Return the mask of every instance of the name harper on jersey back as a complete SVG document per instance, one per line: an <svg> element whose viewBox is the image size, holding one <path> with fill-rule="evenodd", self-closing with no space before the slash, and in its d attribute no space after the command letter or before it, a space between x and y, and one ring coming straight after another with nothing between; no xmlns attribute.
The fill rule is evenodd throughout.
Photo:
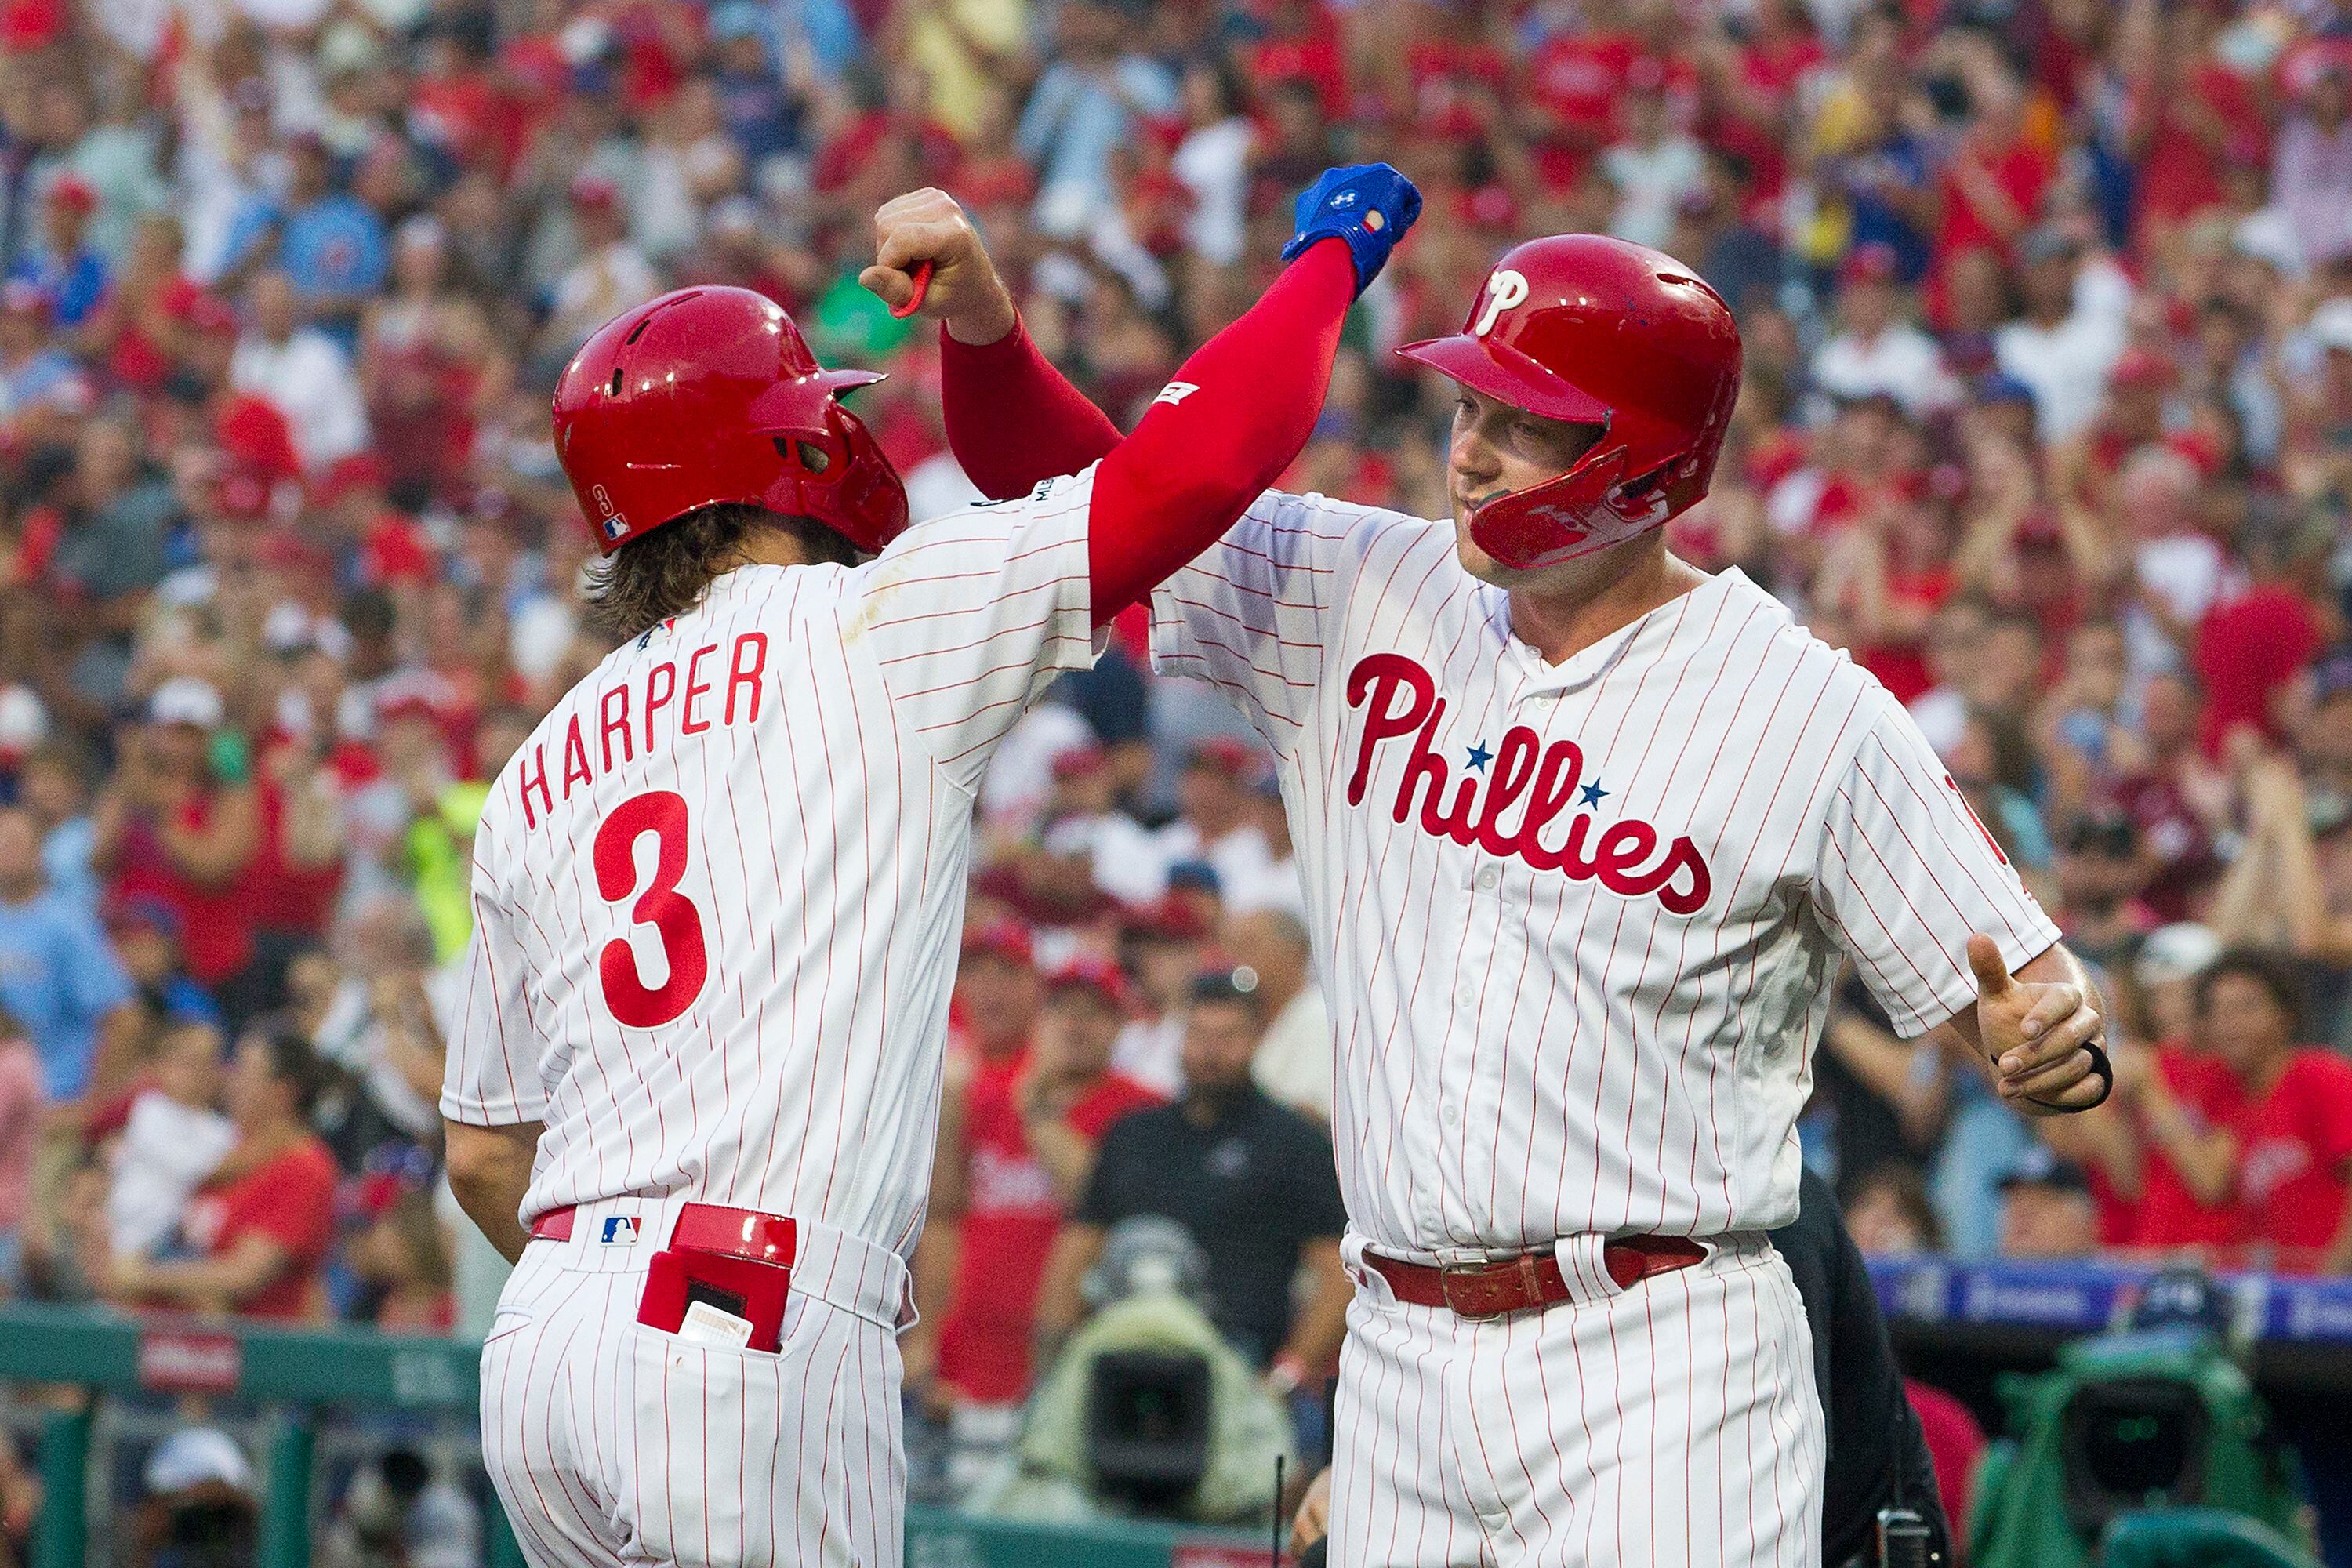
<svg viewBox="0 0 2352 1568"><path fill-rule="evenodd" d="M1666 911L1687 916L1705 907L1713 888L1708 864L1687 835L1676 837L1657 859L1661 835L1651 822L1626 816L1592 837L1593 814L1588 809L1572 816L1558 846L1546 845L1541 836L1578 793L1584 765L1584 751L1572 740L1555 741L1549 746L1528 725L1514 725L1505 732L1482 776L1455 779L1435 739L1448 705L1430 671L1405 655L1385 652L1366 655L1349 668L1345 694L1349 707L1364 710L1364 724L1346 795L1350 806L1363 804L1381 746L1403 736L1412 737L1391 808L1395 823L1407 823L1418 793L1423 831L1580 881L1594 880L1623 897L1655 897ZM1505 827L1501 819L1524 796L1526 805L1516 826Z"/></svg>
<svg viewBox="0 0 2352 1568"><path fill-rule="evenodd" d="M727 658L706 674L703 662L720 652L718 642L698 646L686 658L682 689L677 659L649 665L639 677L601 691L595 701L594 745L591 747L579 713L572 716L560 746L560 784L551 785L545 742L534 742L517 765L516 784L527 828L536 828L553 810L558 799L569 802L575 788L593 785L598 774L634 760L640 749L649 757L657 752L663 732L672 725L683 735L699 734L718 724L752 723L758 719L769 648L767 633L754 630L738 634L727 644ZM724 699L714 698L723 668Z"/></svg>

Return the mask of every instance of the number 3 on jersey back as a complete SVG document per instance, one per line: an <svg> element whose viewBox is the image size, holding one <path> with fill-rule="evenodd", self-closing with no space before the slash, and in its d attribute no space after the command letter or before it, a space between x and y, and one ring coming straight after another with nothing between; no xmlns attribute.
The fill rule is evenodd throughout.
<svg viewBox="0 0 2352 1568"><path fill-rule="evenodd" d="M604 998L614 1018L626 1026L650 1029L674 1021L692 1005L708 977L709 963L700 910L678 888L688 861L688 804L680 794L665 790L638 795L620 804L604 821L593 842L593 863L600 894L614 904L636 895L629 914L633 923L656 927L668 974L659 986L646 985L630 943L625 937L609 940L600 953L600 976ZM636 844L648 832L657 837L657 858L651 883L637 894Z"/></svg>

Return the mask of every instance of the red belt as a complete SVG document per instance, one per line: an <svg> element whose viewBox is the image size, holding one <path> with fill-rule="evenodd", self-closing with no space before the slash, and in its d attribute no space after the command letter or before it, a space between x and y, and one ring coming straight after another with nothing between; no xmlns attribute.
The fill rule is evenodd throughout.
<svg viewBox="0 0 2352 1568"><path fill-rule="evenodd" d="M1415 1305L1450 1308L1458 1317L1482 1321L1549 1307L1568 1300L1572 1295L1552 1251L1529 1252L1505 1258L1438 1267L1392 1258L1367 1250L1364 1261L1385 1279L1398 1300ZM1685 1237L1638 1236L1614 1239L1603 1244L1603 1264L1612 1280L1622 1289L1648 1277L1692 1266L1708 1256L1704 1245Z"/></svg>
<svg viewBox="0 0 2352 1568"><path fill-rule="evenodd" d="M796 1247L795 1223L789 1217L713 1205L688 1204L680 1207L667 1244L671 1249L718 1254L788 1267L793 1263ZM529 1231L531 1238L565 1241L572 1237L575 1209L568 1206L542 1213L533 1220Z"/></svg>

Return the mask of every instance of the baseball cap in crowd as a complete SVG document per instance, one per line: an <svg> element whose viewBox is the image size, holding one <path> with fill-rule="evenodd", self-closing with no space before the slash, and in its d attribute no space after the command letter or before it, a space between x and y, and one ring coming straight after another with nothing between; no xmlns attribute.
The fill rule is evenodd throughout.
<svg viewBox="0 0 2352 1568"><path fill-rule="evenodd" d="M616 207L619 198L619 190L614 182L607 176L593 172L583 172L573 177L569 189L570 198L574 206L583 210L597 211L609 211Z"/></svg>
<svg viewBox="0 0 2352 1568"><path fill-rule="evenodd" d="M2061 1158L2045 1146L2037 1145L2027 1151L1999 1180L1996 1185L2004 1193L2021 1185L2089 1194L2092 1189L2088 1173L2081 1164Z"/></svg>
<svg viewBox="0 0 2352 1568"><path fill-rule="evenodd" d="M2340 647L2323 656L2314 667L2315 700L2323 705L2352 693L2352 649Z"/></svg>
<svg viewBox="0 0 2352 1568"><path fill-rule="evenodd" d="M1187 769L1214 772L1236 780L1244 780L1258 769L1260 754L1245 742L1232 736L1212 736L1194 744L1187 752L1184 764Z"/></svg>
<svg viewBox="0 0 2352 1568"><path fill-rule="evenodd" d="M1235 1002L1255 1008L1264 1005L1255 973L1248 969L1218 969L1206 970L1193 977L1187 990L1188 999L1195 1003Z"/></svg>
<svg viewBox="0 0 2352 1568"><path fill-rule="evenodd" d="M2184 921L2165 925L2149 933L2142 942L2133 965L2134 979L2143 986L2193 979L2221 954L2223 945L2218 936L2201 923Z"/></svg>
<svg viewBox="0 0 2352 1568"><path fill-rule="evenodd" d="M1982 405L2011 404L2021 405L2030 409L2036 405L2036 396L2032 387L2022 381L2006 374L1996 371L1982 377L1978 384L1974 401Z"/></svg>
<svg viewBox="0 0 2352 1568"><path fill-rule="evenodd" d="M347 18L328 27L321 37L315 56L320 72L330 78L372 70L383 62L383 49L370 30Z"/></svg>
<svg viewBox="0 0 2352 1568"><path fill-rule="evenodd" d="M2309 336L2323 348L2352 353L2352 297L2339 296L2326 300L2315 310L2307 328Z"/></svg>
<svg viewBox="0 0 2352 1568"><path fill-rule="evenodd" d="M1893 281L1899 273L1899 258L1892 247L1884 242L1871 241L1856 247L1848 254L1839 269L1839 280L1842 285L1870 284L1885 284Z"/></svg>
<svg viewBox="0 0 2352 1568"><path fill-rule="evenodd" d="M51 203L85 215L93 211L98 204L98 195L94 187L80 174L68 171L58 175L48 187L46 199Z"/></svg>
<svg viewBox="0 0 2352 1568"><path fill-rule="evenodd" d="M748 196L735 194L712 204L706 218L706 231L713 236L731 237L755 234L760 230L761 215L758 204Z"/></svg>
<svg viewBox="0 0 2352 1568"><path fill-rule="evenodd" d="M1051 765L1051 775L1056 782L1091 776L1102 771L1108 764L1108 754L1099 745L1083 743L1065 750L1055 757Z"/></svg>
<svg viewBox="0 0 2352 1568"><path fill-rule="evenodd" d="M1221 878L1213 866L1205 860L1194 858L1179 861L1171 866L1167 874L1167 886L1170 892L1196 891L1218 896L1222 891Z"/></svg>
<svg viewBox="0 0 2352 1568"><path fill-rule="evenodd" d="M1173 942L1194 942L1208 935L1207 925L1199 913L1183 899L1167 897L1129 909L1123 926L1128 934L1147 939Z"/></svg>
<svg viewBox="0 0 2352 1568"><path fill-rule="evenodd" d="M0 285L0 310L8 314L36 317L46 321L53 309L54 300L50 291L37 283L23 279L13 279Z"/></svg>
<svg viewBox="0 0 2352 1568"><path fill-rule="evenodd" d="M155 894L139 894L110 900L102 910L102 924L110 935L120 936L127 932L146 931L176 943L184 932L184 922L177 909Z"/></svg>
<svg viewBox="0 0 2352 1568"><path fill-rule="evenodd" d="M226 717L225 702L217 689L209 682L196 676L179 676L163 682L150 698L146 716L149 722L159 724L186 724L207 730L217 728Z"/></svg>
<svg viewBox="0 0 2352 1568"><path fill-rule="evenodd" d="M1028 929L1017 921L999 919L965 933L961 951L965 957L992 956L1019 967L1027 968L1034 965L1034 945Z"/></svg>
<svg viewBox="0 0 2352 1568"><path fill-rule="evenodd" d="M152 1495L176 1493L207 1483L219 1483L245 1492L254 1490L255 1472L240 1447L226 1434L216 1427L200 1426L179 1430L164 1439L150 1453L142 1473L143 1487Z"/></svg>
<svg viewBox="0 0 2352 1568"><path fill-rule="evenodd" d="M2063 846L2068 854L2099 854L2114 858L2130 857L2139 845L2136 822L2120 809L2109 808L2093 810L2077 818L2069 828Z"/></svg>
<svg viewBox="0 0 2352 1568"><path fill-rule="evenodd" d="M239 327L235 309L216 293L196 289L187 296L178 313L194 332L235 336Z"/></svg>
<svg viewBox="0 0 2352 1568"><path fill-rule="evenodd" d="M8 0L0 5L0 47L13 54L26 54L47 47L66 34L69 14L65 0Z"/></svg>
<svg viewBox="0 0 2352 1568"><path fill-rule="evenodd" d="M2148 349L2136 347L2126 350L2117 360L2110 372L2109 384L2112 389L2169 387L2178 380L2178 366L2168 356Z"/></svg>
<svg viewBox="0 0 2352 1568"><path fill-rule="evenodd" d="M1115 963L1093 955L1080 954L1067 959L1046 977L1047 995L1076 990L1090 991L1117 1010L1125 1011L1129 1007L1131 992L1123 970Z"/></svg>
<svg viewBox="0 0 2352 1568"><path fill-rule="evenodd" d="M314 504L323 507L334 505L354 493L383 489L389 480L389 469L382 457L371 450L363 450L338 458L314 484Z"/></svg>
<svg viewBox="0 0 2352 1568"><path fill-rule="evenodd" d="M48 716L37 694L19 681L0 688L0 762L18 761L47 739L48 731Z"/></svg>
<svg viewBox="0 0 2352 1568"><path fill-rule="evenodd" d="M263 618L262 643L270 653L283 657L306 653L318 646L315 619L308 608L292 601L281 601L272 606Z"/></svg>

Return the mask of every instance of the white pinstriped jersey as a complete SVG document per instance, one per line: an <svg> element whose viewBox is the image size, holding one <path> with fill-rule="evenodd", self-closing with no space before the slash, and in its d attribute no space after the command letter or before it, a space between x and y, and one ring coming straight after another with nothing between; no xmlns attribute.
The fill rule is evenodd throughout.
<svg viewBox="0 0 2352 1568"><path fill-rule="evenodd" d="M919 1226L932 1155L947 1016L968 879L973 798L991 750L1055 674L1092 662L1087 545L1092 470L1014 500L922 525L862 567L745 567L719 577L700 606L622 647L561 701L496 782L476 845L474 941L461 1025L449 1050L442 1110L456 1121L487 1125L544 1121L525 1215L614 1195L675 1194L824 1222L905 1254Z"/></svg>
<svg viewBox="0 0 2352 1568"><path fill-rule="evenodd" d="M1784 1225L1797 1214L1800 1157L1793 1124L1810 1091L1810 1057L1845 953L1905 1035L1922 1033L1975 999L1965 938L1984 930L2016 966L2059 939L1903 710L1869 674L1796 626L1784 607L1735 571L1717 577L1555 668L1509 635L1507 596L1459 566L1453 525L1270 491L1219 543L1154 595L1154 663L1223 687L1276 752L1337 1041L1335 1143L1353 1228L1382 1250L1450 1255L1538 1246L1578 1233L1715 1234Z"/></svg>

